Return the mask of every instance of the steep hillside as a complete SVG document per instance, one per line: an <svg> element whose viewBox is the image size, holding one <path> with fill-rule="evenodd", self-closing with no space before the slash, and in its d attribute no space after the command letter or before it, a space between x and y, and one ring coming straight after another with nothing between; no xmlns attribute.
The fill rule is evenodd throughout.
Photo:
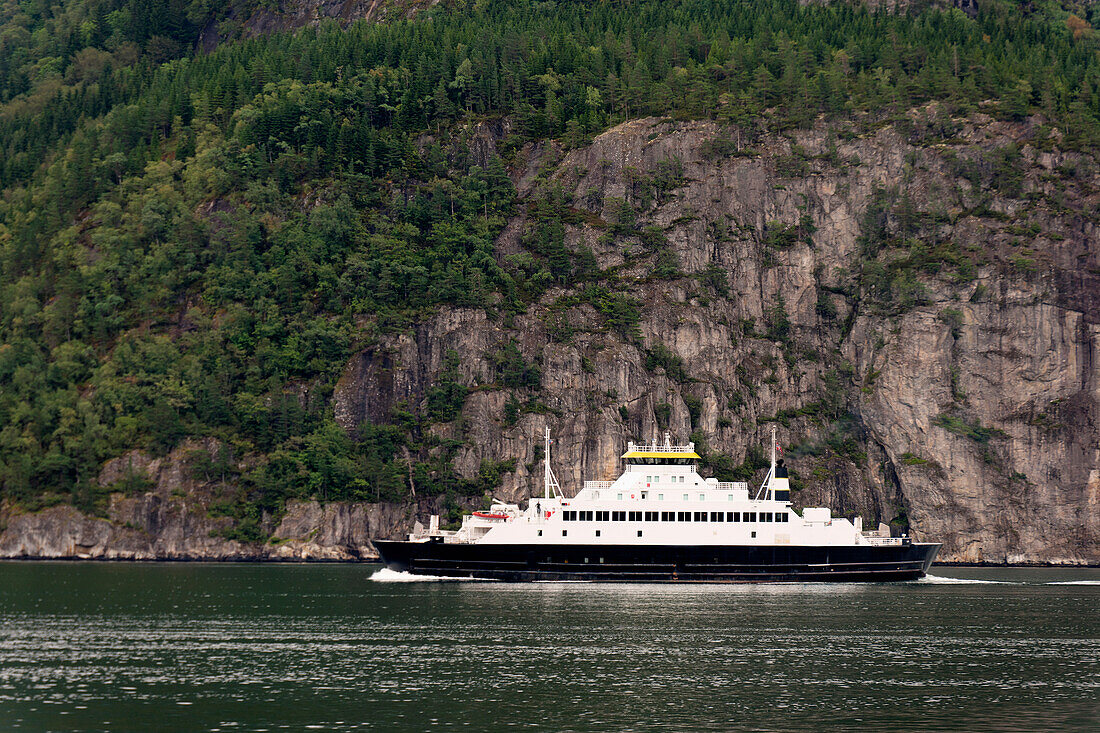
<svg viewBox="0 0 1100 733"><path fill-rule="evenodd" d="M666 430L704 446L706 473L757 480L773 423L795 469L796 504L823 504L944 543L946 560L1100 562L1096 337L1100 276L1096 245L1100 66L1095 37L1053 4L1027 15L1009 3L990 3L974 15L928 7L899 17L846 6L690 2L613 4L488 3L475 9L437 7L415 22L337 24L223 44L211 53L120 76L109 113L71 119L73 133L43 131L41 166L12 166L0 213L0 554L13 556L350 558L369 553L371 537L398 535L433 511L451 520L494 496L520 498L537 489L538 435L546 424L558 435L558 472L567 483L614 474L624 441ZM0 135L7 150L27 144L19 115Z"/></svg>
<svg viewBox="0 0 1100 733"><path fill-rule="evenodd" d="M736 475L732 464L766 442L774 421L798 475L796 504L826 503L945 542L945 560L1094 562L1100 551L1097 336L1100 331L1100 255L1095 244L1098 172L1091 157L1035 147L1035 123L998 124L984 117L944 120L934 107L868 135L845 135L846 126L823 126L784 138L766 136L738 154L729 132L710 122L633 121L601 135L592 145L558 157L553 149L533 152L527 168L544 174L520 186L529 201L557 197L566 222L563 243L572 258L589 248L617 294L636 303L637 317L625 327L611 321L595 288L553 286L530 311L507 323L474 310L448 310L409 333L383 339L353 359L334 395L337 419L349 429L363 420L385 421L398 403L418 404L442 371L448 350L456 351L460 382L472 388L461 417L440 435L463 443L454 465L471 478L485 461L516 459L499 494L515 500L538 488L537 437L545 424L557 431L559 476L573 486L585 477L613 477L626 440L667 430L708 445L708 464L720 475ZM508 388L496 355L514 342L522 359L540 368L541 389ZM496 243L501 259L525 256L522 242L538 224L521 215Z"/></svg>

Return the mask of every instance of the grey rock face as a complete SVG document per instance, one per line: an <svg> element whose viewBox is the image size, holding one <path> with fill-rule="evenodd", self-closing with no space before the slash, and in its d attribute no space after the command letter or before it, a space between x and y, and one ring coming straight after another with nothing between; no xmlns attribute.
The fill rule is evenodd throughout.
<svg viewBox="0 0 1100 733"><path fill-rule="evenodd" d="M667 282L650 277L651 260L622 254L637 241L601 238L606 226L588 223L568 227L568 245L591 247L603 268L619 268L624 292L641 302L640 342L631 344L605 328L591 305L565 308L564 317L579 330L568 343L557 343L547 327L563 291L551 291L507 328L478 311L446 310L411 333L393 336L353 359L335 395L337 419L349 429L363 419L383 421L395 401L421 402L448 349L458 351L464 381L475 390L467 400L461 424L443 431L466 442L455 464L463 475L475 476L482 459L519 459L497 494L513 501L541 491L536 452L544 425L554 430L557 472L567 492L585 479L614 477L627 439L650 437L667 425L679 441L700 430L711 447L740 460L751 446L767 445L771 416L782 415L781 442L804 447L787 458L803 478L796 505L825 504L873 523L896 520L917 538L944 542L942 561L1100 563L1100 445L1097 350L1100 285L1094 223L1074 213L1096 205L1097 175L1074 155L1018 146L1022 195L980 189L954 172L960 157L979 162L1015 142L1027 130L979 117L960 121L957 142L914 145L892 126L844 140L827 128L755 142L753 155L714 156L712 140L734 138L711 122L630 121L601 135L586 147L559 156L549 181L564 188L588 221L614 222L619 201L635 201L640 224L660 227L685 276ZM976 266L971 277L958 280L918 272L921 297L907 307L886 309L857 296L865 213L883 190L944 222L929 235L967 245ZM522 415L512 427L502 421L509 390L497 388L488 352L512 337L542 370L542 400L552 412ZM821 447L831 428L829 415L797 413L825 395L827 374L845 375L842 411L855 419L858 450L845 455ZM683 184L663 200L639 204L636 181L672 160L682 166ZM793 226L808 215L813 234L780 249L765 244L771 221ZM791 336L787 345L758 336L780 297L789 316ZM682 360L685 380L645 366L647 352L662 344ZM1079 173L1057 183L1069 212L1045 204L1054 171L1075 165ZM525 222L512 222L498 244L502 256L516 251ZM718 268L728 296L704 289L695 278ZM530 196L549 182L520 171L520 194ZM528 170L544 166L556 150L531 150ZM823 297L835 307L835 316L821 314ZM916 110L914 127L936 110ZM793 177L782 169L793 162L803 170ZM731 395L740 395L741 407L728 408Z"/></svg>

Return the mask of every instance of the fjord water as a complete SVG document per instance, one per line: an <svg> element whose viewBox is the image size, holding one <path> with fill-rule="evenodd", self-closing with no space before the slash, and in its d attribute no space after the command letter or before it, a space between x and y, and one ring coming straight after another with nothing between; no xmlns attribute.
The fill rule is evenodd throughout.
<svg viewBox="0 0 1100 733"><path fill-rule="evenodd" d="M0 563L0 728L22 730L237 730L366 729L387 731L532 729L589 731L710 730L1095 730L1100 718L1100 569L935 569L936 579L904 584L719 586L412 582L371 565L279 565Z"/></svg>

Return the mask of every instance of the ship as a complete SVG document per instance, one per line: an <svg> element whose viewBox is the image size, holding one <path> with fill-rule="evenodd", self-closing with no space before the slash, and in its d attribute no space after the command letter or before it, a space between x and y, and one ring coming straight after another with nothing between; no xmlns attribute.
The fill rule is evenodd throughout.
<svg viewBox="0 0 1100 733"><path fill-rule="evenodd" d="M442 529L437 515L431 516L427 528L418 522L406 540L378 540L374 543L386 568L415 575L519 582L528 581L684 582L723 583L886 582L918 580L927 573L941 545L914 541L907 535L894 536L886 524L865 532L860 518L837 517L826 507L795 509L790 500L790 477L772 432L770 471L754 493L747 482L725 482L699 474L700 457L693 443L673 444L669 434L648 444L627 443L622 474L613 481L586 481L573 497L566 497L551 466L551 439L548 427L544 436L543 495L530 498L526 506L494 500L488 509L465 515L458 529Z"/></svg>

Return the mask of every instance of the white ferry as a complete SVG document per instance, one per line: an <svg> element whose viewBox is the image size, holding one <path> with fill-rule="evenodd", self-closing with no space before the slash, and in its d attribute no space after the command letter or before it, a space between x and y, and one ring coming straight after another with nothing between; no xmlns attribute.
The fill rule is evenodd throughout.
<svg viewBox="0 0 1100 733"><path fill-rule="evenodd" d="M407 541L375 541L383 562L390 569L424 575L518 581L571 580L656 582L661 581L718 582L896 581L916 579L926 574L941 545L912 542L907 536L893 537L883 525L878 531L863 532L862 521L833 517L829 508L805 508L800 515L791 505L788 471L776 458L774 429L769 474L753 496L747 483L718 481L698 474L695 444L673 445L667 432L663 444L629 444L624 454L625 470L615 481L587 481L575 497L566 499L550 465L550 429L545 435L544 496L530 499L525 510L516 504L494 502L489 510L466 516L457 532L439 529L439 516L432 516L428 529L418 525Z"/></svg>

